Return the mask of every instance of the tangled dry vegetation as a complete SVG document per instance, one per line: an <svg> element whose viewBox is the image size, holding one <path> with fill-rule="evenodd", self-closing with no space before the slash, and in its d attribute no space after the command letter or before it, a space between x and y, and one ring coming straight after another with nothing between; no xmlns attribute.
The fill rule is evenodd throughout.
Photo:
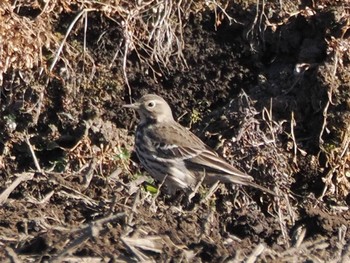
<svg viewBox="0 0 350 263"><path fill-rule="evenodd" d="M0 79L1 87L0 152L0 258L2 262L70 262L153 261L216 262L221 261L244 262L350 262L349 226L350 181L350 7L341 1L301 1L297 4L292 1L183 1L161 0L141 1L19 1L0 2ZM274 190L279 197L269 196L255 189L226 185L215 185L212 189L201 188L190 203L185 197L174 198L157 191L152 180L142 169L132 151L135 120L119 107L124 103L145 93L158 93L170 101L180 122L188 126L229 161L252 175L258 183Z"/></svg>

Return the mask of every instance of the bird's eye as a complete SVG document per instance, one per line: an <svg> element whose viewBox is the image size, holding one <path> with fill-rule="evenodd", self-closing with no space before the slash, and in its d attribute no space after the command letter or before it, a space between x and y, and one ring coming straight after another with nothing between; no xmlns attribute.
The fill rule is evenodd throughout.
<svg viewBox="0 0 350 263"><path fill-rule="evenodd" d="M155 107L156 103L153 101L151 101L147 103L147 107L150 108L151 108Z"/></svg>

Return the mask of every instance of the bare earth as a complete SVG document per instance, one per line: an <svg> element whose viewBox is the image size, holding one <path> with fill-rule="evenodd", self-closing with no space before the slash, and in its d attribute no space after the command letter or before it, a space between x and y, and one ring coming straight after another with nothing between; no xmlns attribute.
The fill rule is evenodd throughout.
<svg viewBox="0 0 350 263"><path fill-rule="evenodd" d="M344 1L267 1L210 1L194 3L185 1L95 1L12 1L0 2L0 74L1 78L0 115L0 262L331 262L350 262L350 35L350 6ZM278 198L252 188L220 184L215 188L201 187L190 202L181 192L176 196L167 196L160 182L154 182L140 165L133 151L133 139L137 116L120 106L148 93L156 93L170 102L176 118L231 163L254 177L256 182L275 191Z"/></svg>

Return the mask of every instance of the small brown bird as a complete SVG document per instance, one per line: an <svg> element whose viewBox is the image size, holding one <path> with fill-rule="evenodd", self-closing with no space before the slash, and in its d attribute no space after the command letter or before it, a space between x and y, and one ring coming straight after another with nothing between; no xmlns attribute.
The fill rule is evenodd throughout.
<svg viewBox="0 0 350 263"><path fill-rule="evenodd" d="M133 104L124 105L123 107L134 109L140 114L140 121L137 127L135 138L135 146L138 157L145 169L157 180L164 183L168 189L169 193L173 193L178 189L185 190L187 193L192 191L198 182L204 177L203 183L211 185L217 182L217 181L255 187L265 192L275 195L272 191L253 182L253 178L249 175L245 174L226 162L215 152L207 146L195 135L175 121L170 107L164 99L157 95L149 94L144 96L138 101Z"/></svg>

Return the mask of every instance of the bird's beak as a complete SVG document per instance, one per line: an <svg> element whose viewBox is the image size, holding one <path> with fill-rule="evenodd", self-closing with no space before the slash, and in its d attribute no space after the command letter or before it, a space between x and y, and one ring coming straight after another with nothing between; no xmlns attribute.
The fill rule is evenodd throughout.
<svg viewBox="0 0 350 263"><path fill-rule="evenodd" d="M140 107L140 103L134 103L132 104L126 104L121 107L126 108L130 108L136 110L138 110Z"/></svg>

